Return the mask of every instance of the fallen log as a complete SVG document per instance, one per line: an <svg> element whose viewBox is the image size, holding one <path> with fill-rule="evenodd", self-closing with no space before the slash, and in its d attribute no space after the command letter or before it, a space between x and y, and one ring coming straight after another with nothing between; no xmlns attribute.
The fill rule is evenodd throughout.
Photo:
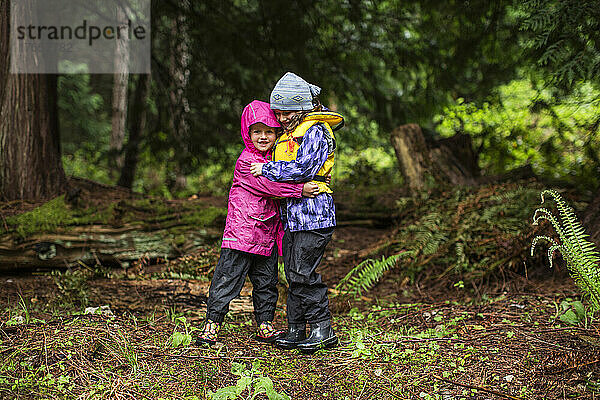
<svg viewBox="0 0 600 400"><path fill-rule="evenodd" d="M221 237L226 211L225 207L214 207L201 200L182 200L172 201L154 198L142 198L109 187L89 186L88 182L83 182L77 201L68 200L69 196L61 196L28 211L2 218L0 226L0 269L69 267L82 263L90 265L98 264L126 267L140 258L153 259L166 259L173 258L215 243Z"/></svg>
<svg viewBox="0 0 600 400"><path fill-rule="evenodd" d="M141 225L130 224L120 227L115 227L104 225L94 225L59 229L53 233L35 235L24 239L14 235L0 235L0 269L32 268L36 267L49 268L73 266L82 262L86 264L96 264L126 267L132 262L143 257L153 259L167 259L176 257L216 242L221 236L222 230L215 228L197 228L193 226L182 227L176 232L170 229L147 230Z"/></svg>

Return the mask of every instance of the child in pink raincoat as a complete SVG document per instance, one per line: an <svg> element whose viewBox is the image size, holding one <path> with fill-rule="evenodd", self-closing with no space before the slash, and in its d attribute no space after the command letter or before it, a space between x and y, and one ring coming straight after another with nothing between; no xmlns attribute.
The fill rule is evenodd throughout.
<svg viewBox="0 0 600 400"><path fill-rule="evenodd" d="M278 197L314 197L318 192L318 185L311 183L275 183L263 177L254 177L250 171L251 163L267 163L271 158L271 150L276 140L280 125L267 103L256 100L246 106L241 117L241 134L245 148L236 163L232 185L229 195L228 210L220 257L211 282L207 304L206 322L197 340L198 345L211 345L215 343L231 300L238 296L248 274L253 286L252 294L255 318L258 326L257 340L270 343L276 340L279 334L272 325L278 296L277 286L278 278L278 255L281 255L281 242L283 231L279 215Z"/></svg>

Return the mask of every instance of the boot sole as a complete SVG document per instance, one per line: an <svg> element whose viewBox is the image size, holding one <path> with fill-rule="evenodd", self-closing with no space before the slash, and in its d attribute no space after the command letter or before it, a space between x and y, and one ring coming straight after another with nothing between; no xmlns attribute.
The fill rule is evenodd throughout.
<svg viewBox="0 0 600 400"><path fill-rule="evenodd" d="M279 332L279 333L270 337L264 337L257 335L254 336L254 340L255 340L262 343L273 344L284 335L284 332Z"/></svg>
<svg viewBox="0 0 600 400"><path fill-rule="evenodd" d="M336 347L338 344L338 339L339 338L335 337L334 338L330 338L322 341L316 345L309 346L305 346L299 345L297 347L302 353L307 354L311 354L321 349L330 349Z"/></svg>
<svg viewBox="0 0 600 400"><path fill-rule="evenodd" d="M297 343L282 343L275 341L275 344L278 348L286 350L291 350L297 348Z"/></svg>

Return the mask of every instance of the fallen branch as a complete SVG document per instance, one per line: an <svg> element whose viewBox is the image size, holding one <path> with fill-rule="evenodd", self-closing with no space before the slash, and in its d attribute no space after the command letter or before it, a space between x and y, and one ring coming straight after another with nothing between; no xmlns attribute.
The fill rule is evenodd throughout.
<svg viewBox="0 0 600 400"><path fill-rule="evenodd" d="M597 360L589 362L583 364L579 364L574 366L562 369L555 372L553 373L556 374L557 374L572 370L577 369L588 366L598 363L600 363L600 359L597 359Z"/></svg>
<svg viewBox="0 0 600 400"><path fill-rule="evenodd" d="M445 378L434 375L432 376L437 379L448 383L467 388L472 389L479 390L505 398L506 398L514 400L520 400L519 398L506 394L490 389L478 386L456 382Z"/></svg>

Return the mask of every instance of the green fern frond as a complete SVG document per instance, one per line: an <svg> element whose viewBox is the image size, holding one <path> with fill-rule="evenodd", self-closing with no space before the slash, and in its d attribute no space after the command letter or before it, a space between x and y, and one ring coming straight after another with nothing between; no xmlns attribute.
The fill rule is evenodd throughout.
<svg viewBox="0 0 600 400"><path fill-rule="evenodd" d="M569 271L576 284L589 299L594 309L600 309L600 256L594 244L585 239L590 236L586 234L584 228L578 220L573 209L568 205L556 191L550 190L544 190L541 194L541 200L544 204L546 194L552 197L557 207L559 219L555 218L548 209L540 208L534 212L534 226L542 219L550 221L559 237L560 242L546 236L538 236L534 238L531 248L532 256L537 243L542 239L552 244L548 250L548 256L551 268L554 252L559 251L565 260Z"/></svg>
<svg viewBox="0 0 600 400"><path fill-rule="evenodd" d="M402 257L413 255L414 251L406 251L388 257L382 256L381 260L368 259L360 263L345 276L336 287L337 290L342 290L348 293L361 295L364 289L365 292L377 283L383 274L396 265L399 259Z"/></svg>

